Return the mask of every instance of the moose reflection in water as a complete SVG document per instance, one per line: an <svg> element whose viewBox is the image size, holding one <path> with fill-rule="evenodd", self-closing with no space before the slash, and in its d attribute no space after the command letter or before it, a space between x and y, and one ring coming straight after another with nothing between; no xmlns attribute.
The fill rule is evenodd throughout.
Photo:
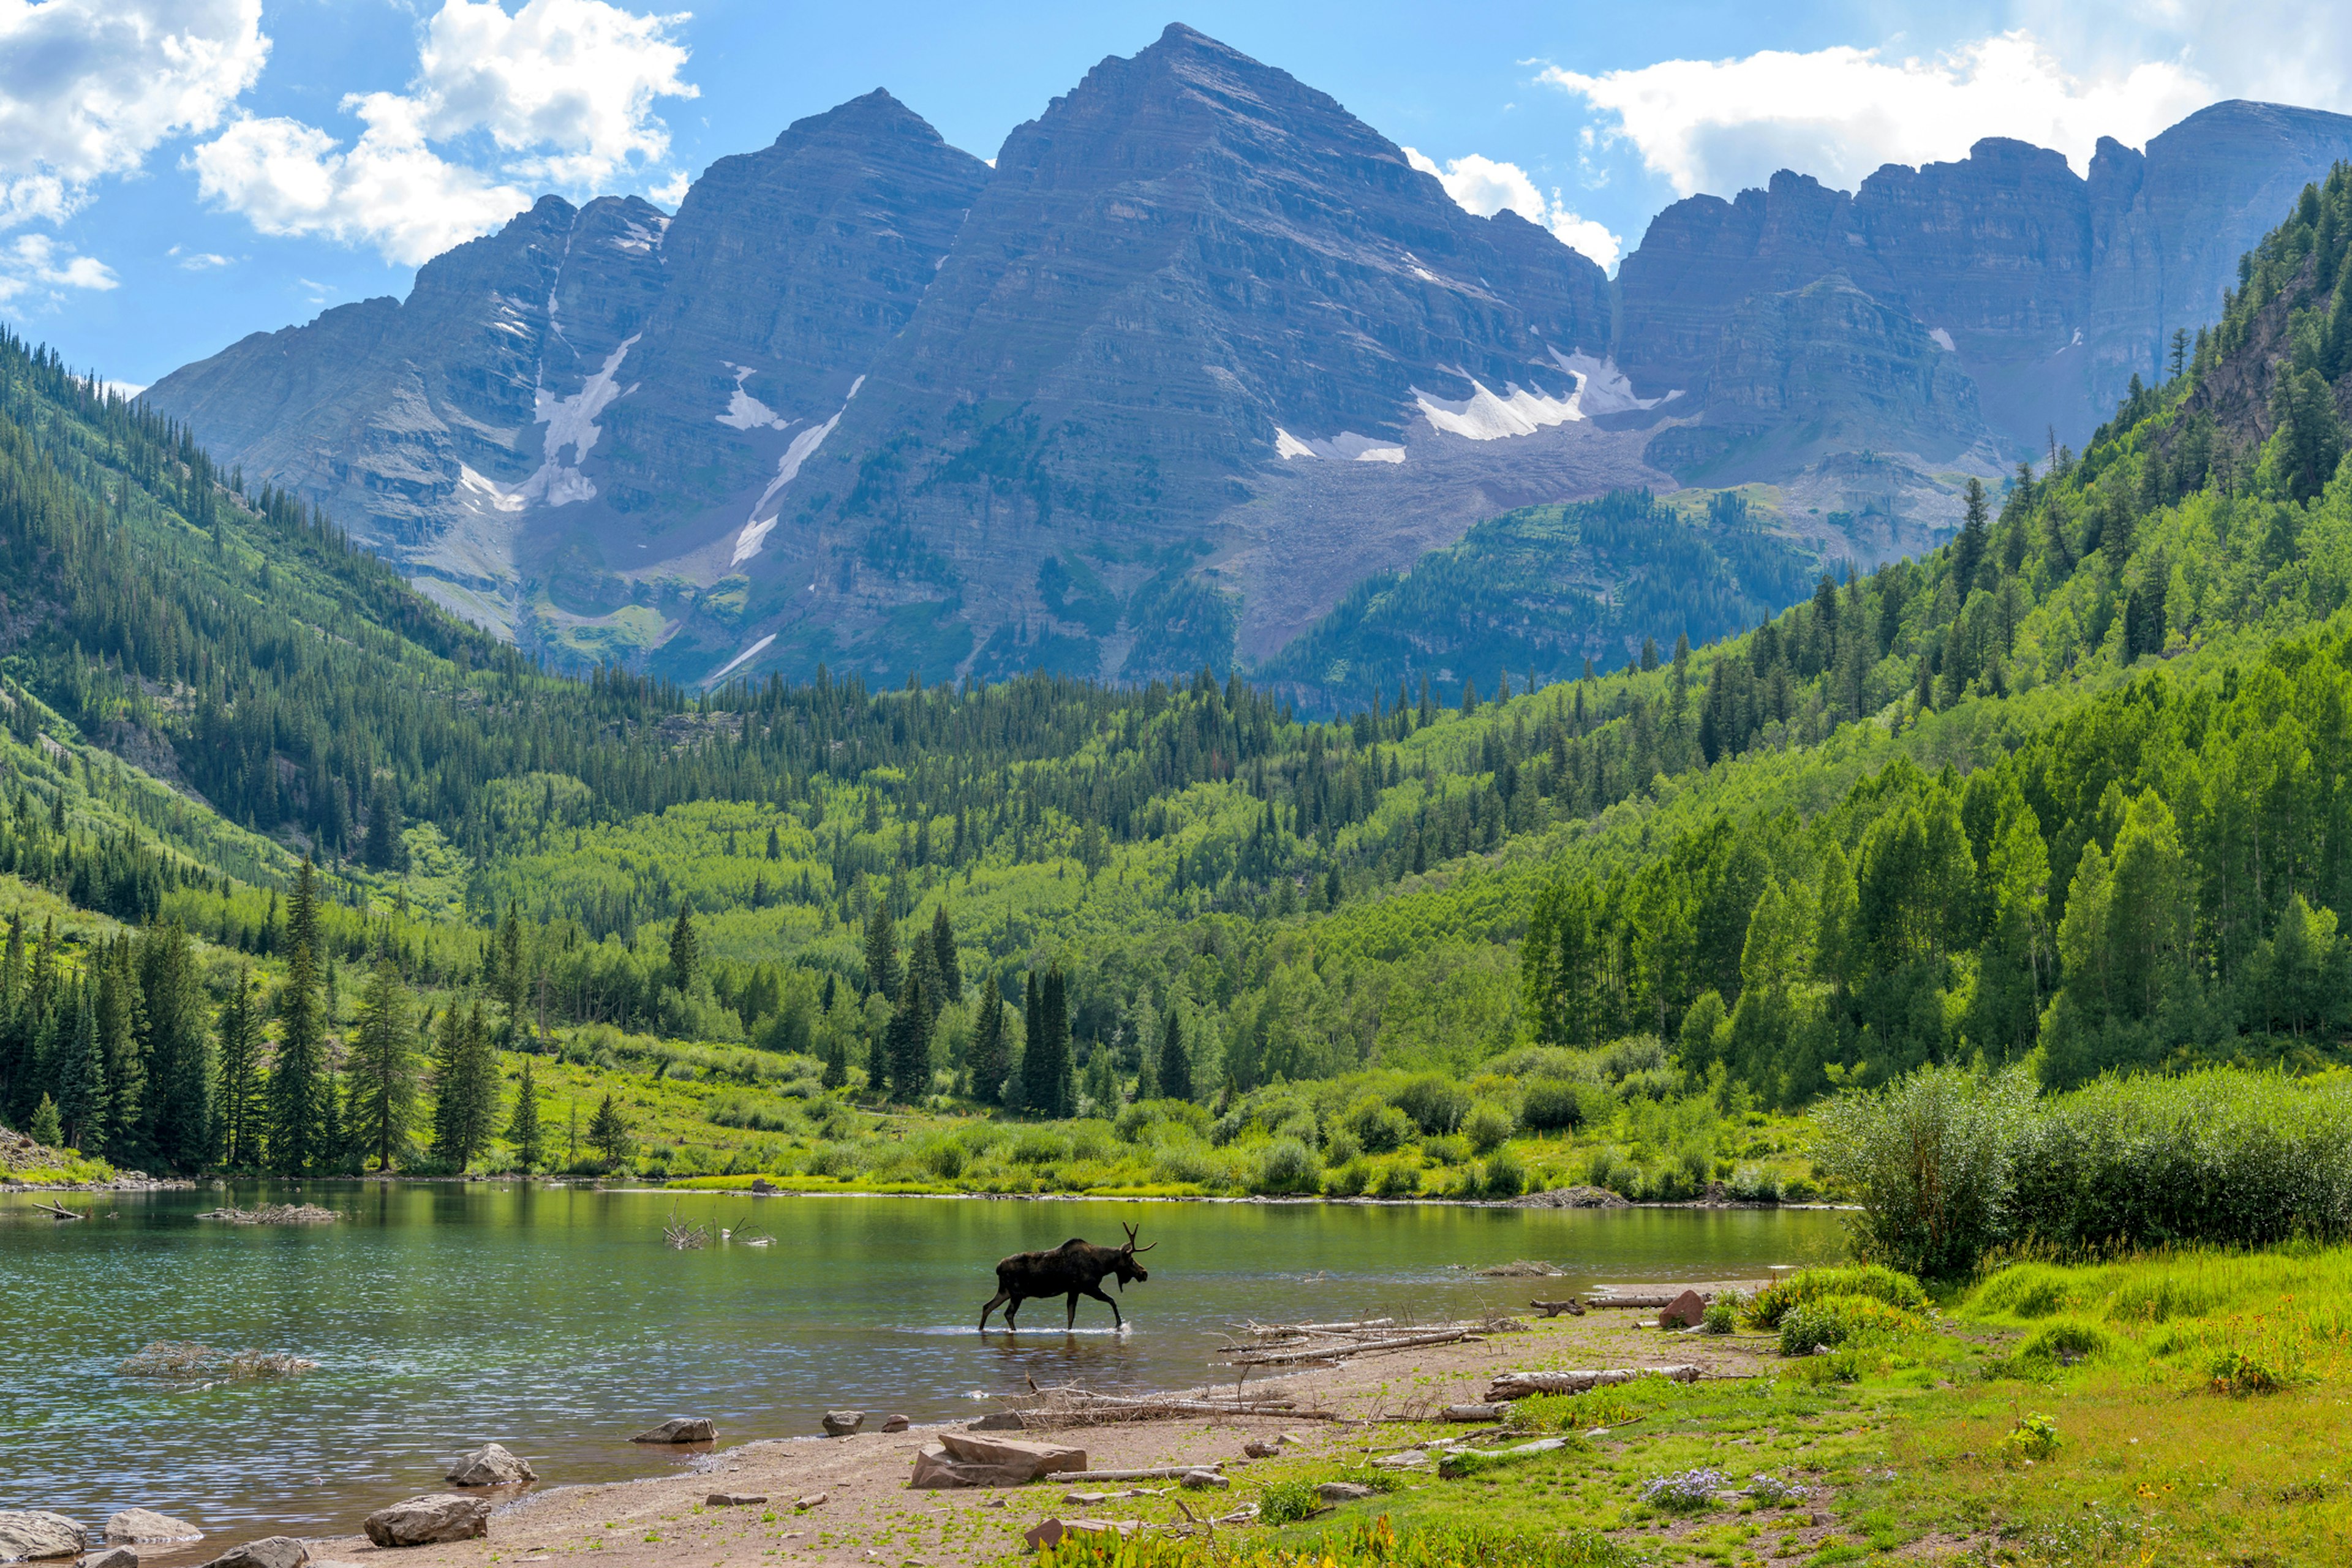
<svg viewBox="0 0 2352 1568"><path fill-rule="evenodd" d="M1104 1278L1115 1276L1118 1284L1147 1281L1149 1272L1136 1261L1138 1252L1152 1248L1137 1247L1137 1226L1123 1224L1129 1240L1117 1249L1073 1237L1055 1249L1020 1253L1003 1258L996 1266L998 1291L982 1309L978 1329L984 1332L989 1315L1004 1304L1006 1328L1017 1329L1016 1314L1026 1300L1067 1297L1066 1328L1074 1327L1079 1295L1088 1295L1112 1307L1116 1329L1124 1327L1118 1302L1099 1288Z"/></svg>

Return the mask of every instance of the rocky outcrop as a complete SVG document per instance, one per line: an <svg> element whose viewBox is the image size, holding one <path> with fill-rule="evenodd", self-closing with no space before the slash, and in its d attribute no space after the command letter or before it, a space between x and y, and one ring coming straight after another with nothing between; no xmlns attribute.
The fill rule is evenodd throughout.
<svg viewBox="0 0 2352 1568"><path fill-rule="evenodd" d="M103 1538L107 1542L129 1544L176 1542L201 1540L204 1533L193 1524L145 1509L119 1510L110 1516L104 1526Z"/></svg>
<svg viewBox="0 0 2352 1568"><path fill-rule="evenodd" d="M1621 269L1617 361L1642 393L1684 388L1715 416L1725 361L1745 357L1727 339L1755 321L1758 300L1790 295L1834 277L1906 318L1975 385L1981 421L2013 450L2041 450L2051 437L2076 445L2110 413L2135 374L2153 381L2164 368L2172 333L2215 321L2239 258L2280 219L2302 186L2352 153L2352 117L2236 100L2203 110L2151 140L2143 154L2104 138L2082 176L2056 153L1999 137L1978 142L1965 161L1879 169L1849 195L1788 171L1731 200L1695 195L1663 211ZM1894 402L1874 408L1866 423L1872 444L1925 454L1951 435L1950 404ZM1793 427L1817 412L1801 404L1785 416ZM1850 408L1822 407L1822 417L1851 417Z"/></svg>
<svg viewBox="0 0 2352 1568"><path fill-rule="evenodd" d="M367 1515L362 1526L370 1542L382 1548L413 1547L480 1538L487 1535L492 1504L486 1499L451 1494L428 1494L408 1499Z"/></svg>
<svg viewBox="0 0 2352 1568"><path fill-rule="evenodd" d="M307 1544L301 1539L289 1536L274 1536L234 1546L202 1568L302 1568L310 1561Z"/></svg>

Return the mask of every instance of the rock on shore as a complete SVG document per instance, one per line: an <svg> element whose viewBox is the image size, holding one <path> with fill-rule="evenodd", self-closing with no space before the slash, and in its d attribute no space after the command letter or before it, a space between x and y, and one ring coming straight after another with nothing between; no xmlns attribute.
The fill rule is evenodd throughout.
<svg viewBox="0 0 2352 1568"><path fill-rule="evenodd" d="M484 1487L529 1484L537 1480L534 1469L526 1462L498 1443L489 1443L476 1448L460 1458L446 1474L446 1479L456 1486Z"/></svg>
<svg viewBox="0 0 2352 1568"><path fill-rule="evenodd" d="M239 1544L205 1564L202 1568L301 1568L310 1560L307 1543L299 1538L289 1536L274 1536Z"/></svg>
<svg viewBox="0 0 2352 1568"><path fill-rule="evenodd" d="M72 1556L80 1552L85 1542L85 1532L80 1525L66 1516L45 1510L0 1510L0 1563Z"/></svg>
<svg viewBox="0 0 2352 1568"><path fill-rule="evenodd" d="M633 1442L651 1444L682 1444L716 1441L714 1423L706 1418L671 1417L656 1427L632 1437Z"/></svg>
<svg viewBox="0 0 2352 1568"><path fill-rule="evenodd" d="M116 1512L108 1519L102 1537L107 1542L127 1544L172 1542L202 1540L203 1532L192 1524L146 1509L131 1509Z"/></svg>
<svg viewBox="0 0 2352 1568"><path fill-rule="evenodd" d="M412 1547L486 1537L492 1505L485 1499L447 1494L428 1494L408 1499L372 1513L364 1520L364 1531L372 1542L382 1548Z"/></svg>

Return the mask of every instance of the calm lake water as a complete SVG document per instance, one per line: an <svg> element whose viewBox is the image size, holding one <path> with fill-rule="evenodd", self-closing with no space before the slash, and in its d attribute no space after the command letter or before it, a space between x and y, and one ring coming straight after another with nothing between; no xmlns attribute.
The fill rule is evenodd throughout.
<svg viewBox="0 0 2352 1568"><path fill-rule="evenodd" d="M313 1535L351 1529L372 1508L437 1486L449 1457L497 1439L532 1461L544 1485L623 1479L691 1461L625 1439L673 1413L710 1416L723 1442L815 1435L823 1409L844 1405L933 1422L973 1414L984 1395L1074 1377L1100 1387L1182 1387L1208 1374L1223 1326L1237 1321L1407 1314L1425 1319L1526 1302L1530 1281L1478 1279L1470 1269L1527 1257L1567 1270L1545 1293L1623 1281L1734 1277L1828 1256L1840 1243L1839 1217L1817 1211L1569 1210L731 1196L481 1184L310 1184L299 1196L341 1211L334 1225L251 1228L196 1220L199 1209L292 1195L249 1184L233 1192L67 1195L91 1220L58 1224L19 1196L0 1195L0 1507L55 1508L94 1526L114 1509L143 1505L198 1522L220 1544L276 1530ZM1113 1335L1107 1308L1082 1299L1077 1333L1064 1333L1060 1301L1031 1303L1018 1333L973 1331L998 1257L1080 1236L1116 1243L1121 1220L1140 1225L1151 1279L1123 1293L1130 1332ZM190 1389L119 1375L122 1360L157 1339L301 1354L320 1363L307 1376ZM687 1219L764 1227L775 1245L669 1251L661 1229L673 1206Z"/></svg>

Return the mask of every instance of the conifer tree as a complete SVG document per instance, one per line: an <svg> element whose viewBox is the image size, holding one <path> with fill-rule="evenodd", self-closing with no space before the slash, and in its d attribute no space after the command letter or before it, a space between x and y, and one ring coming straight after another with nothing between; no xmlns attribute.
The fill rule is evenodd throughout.
<svg viewBox="0 0 2352 1568"><path fill-rule="evenodd" d="M497 993L503 1010L502 1027L510 1045L520 1037L527 983L522 926L517 900L510 900L499 934L497 981Z"/></svg>
<svg viewBox="0 0 2352 1568"><path fill-rule="evenodd" d="M892 1093L904 1103L915 1103L929 1089L931 1014L920 973L909 973L904 983L898 1005L887 1029L888 1066Z"/></svg>
<svg viewBox="0 0 2352 1568"><path fill-rule="evenodd" d="M215 1100L218 1114L215 1146L221 1164L232 1170L254 1169L260 1163L262 1133L266 1114L262 1095L261 1031L249 964L240 965L236 985L222 1007L217 1020L218 1060Z"/></svg>
<svg viewBox="0 0 2352 1568"><path fill-rule="evenodd" d="M1004 1079L1011 1071L1005 1029L1005 1008L1000 988L992 982L984 986L980 1009L967 1058L972 1097L986 1105L1001 1102Z"/></svg>
<svg viewBox="0 0 2352 1568"><path fill-rule="evenodd" d="M688 989L698 965L698 942L692 921L690 902L681 900L669 940L668 952L674 983L682 994Z"/></svg>
<svg viewBox="0 0 2352 1568"><path fill-rule="evenodd" d="M1021 1062L1022 1109L1051 1116L1055 1099L1044 1042L1040 977L1033 967L1024 977L1024 1048Z"/></svg>
<svg viewBox="0 0 2352 1568"><path fill-rule="evenodd" d="M934 968L940 987L934 998L934 1009L961 1001L964 988L952 924L944 901L935 910L930 934Z"/></svg>
<svg viewBox="0 0 2352 1568"><path fill-rule="evenodd" d="M27 1132L37 1144L54 1149L64 1146L64 1137L57 1106L49 1094L43 1092L28 1122Z"/></svg>
<svg viewBox="0 0 2352 1568"><path fill-rule="evenodd" d="M415 1117L417 1080L413 1028L406 990L391 958L380 957L371 973L362 1005L361 1023L352 1047L349 1064L350 1134L355 1150L375 1159L378 1169L388 1172L406 1155Z"/></svg>
<svg viewBox="0 0 2352 1568"><path fill-rule="evenodd" d="M516 1167L527 1174L544 1163L541 1128L532 1058L524 1057L518 1082L516 1103L504 1136L514 1152Z"/></svg>
<svg viewBox="0 0 2352 1568"><path fill-rule="evenodd" d="M592 1116L587 1130L588 1142L602 1155L607 1170L617 1167L627 1158L633 1147L633 1137L630 1124L611 1093L607 1092Z"/></svg>
<svg viewBox="0 0 2352 1568"><path fill-rule="evenodd" d="M1163 1021L1159 1050L1158 1075L1160 1094L1169 1099L1190 1100L1193 1096L1191 1064L1181 1017L1171 998Z"/></svg>
<svg viewBox="0 0 2352 1568"><path fill-rule="evenodd" d="M887 1000L898 995L902 977L898 953L894 923L885 899L870 896L865 943L868 993L880 994Z"/></svg>
<svg viewBox="0 0 2352 1568"><path fill-rule="evenodd" d="M271 1168L283 1175L310 1172L327 1154L321 1144L326 1076L324 1064L325 1040L316 952L316 889L314 867L307 857L300 868L289 910L288 938L290 947L288 981L279 1000L280 1035L268 1088L268 1158Z"/></svg>
<svg viewBox="0 0 2352 1568"><path fill-rule="evenodd" d="M69 1022L55 1074L58 1084L56 1108L66 1145L92 1155L102 1151L107 1141L108 1110L105 1098L105 1062L97 1027L97 1008L93 984L88 975L74 988Z"/></svg>
<svg viewBox="0 0 2352 1568"><path fill-rule="evenodd" d="M117 1165L152 1166L152 1121L158 1107L149 1100L145 1056L133 1027L138 986L130 963L131 949L128 937L120 937L107 945L99 969L97 1026L101 1057L105 1064L106 1100L110 1112L105 1153Z"/></svg>
<svg viewBox="0 0 2352 1568"><path fill-rule="evenodd" d="M151 927L121 953L126 1009L136 999L135 1052L144 1062L143 1072L153 1104L147 1143L154 1157L170 1169L191 1172L205 1164L215 1145L214 1033L206 1020L208 1003L194 947L183 924L176 921Z"/></svg>
<svg viewBox="0 0 2352 1568"><path fill-rule="evenodd" d="M463 1172L486 1147L498 1120L499 1101L495 1052L478 998L463 1014L453 1005L444 1016L436 1055L435 1156L455 1171Z"/></svg>

